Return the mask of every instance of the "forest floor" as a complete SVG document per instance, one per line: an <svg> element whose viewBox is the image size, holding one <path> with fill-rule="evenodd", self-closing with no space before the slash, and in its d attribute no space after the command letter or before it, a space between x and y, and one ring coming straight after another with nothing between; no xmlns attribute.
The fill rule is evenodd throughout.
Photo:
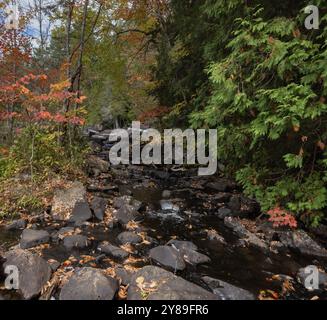
<svg viewBox="0 0 327 320"><path fill-rule="evenodd" d="M99 299L140 300L163 299L167 300L190 299L198 300L309 299L326 299L327 276L325 272L327 265L326 240L320 235L327 234L324 230L316 230L315 235L309 230L275 229L262 214L256 202L244 196L238 186L231 180L219 176L199 177L195 168L184 168L124 165L109 167L106 146L97 137L91 138L93 153L88 156L86 176L71 182L49 184L48 194L51 204L37 214L23 214L17 220L11 221L4 220L0 226L0 263L4 266L17 265L19 272L19 290L8 290L2 285L0 299ZM320 289L312 291L304 287L306 278L305 267L315 265L319 270Z"/></svg>

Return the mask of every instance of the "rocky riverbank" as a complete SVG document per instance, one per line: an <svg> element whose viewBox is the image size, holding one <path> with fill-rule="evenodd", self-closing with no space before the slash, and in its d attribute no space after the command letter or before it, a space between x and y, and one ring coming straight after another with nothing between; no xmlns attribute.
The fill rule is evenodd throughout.
<svg viewBox="0 0 327 320"><path fill-rule="evenodd" d="M327 234L319 229L314 235L304 230L275 229L264 217L260 217L260 208L256 202L245 197L234 182L223 177L197 177L197 170L178 167L128 166L110 167L107 160L106 132L91 134L93 152L87 160L88 182L72 181L63 189L54 190L51 208L38 215L25 216L17 220L8 222L0 228L0 262L2 269L9 265L18 266L20 287L18 291L0 290L0 299L91 299L96 300L183 299L206 300L300 299L325 299L327 283L326 267L327 257L326 243L322 235ZM320 270L320 289L312 292L304 287L304 267L315 264Z"/></svg>

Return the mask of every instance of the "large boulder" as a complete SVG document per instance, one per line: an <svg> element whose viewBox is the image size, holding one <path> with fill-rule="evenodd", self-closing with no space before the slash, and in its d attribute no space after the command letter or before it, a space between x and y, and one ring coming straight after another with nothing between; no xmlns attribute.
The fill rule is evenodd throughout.
<svg viewBox="0 0 327 320"><path fill-rule="evenodd" d="M218 300L218 298L212 293L192 283L187 281L180 277L178 277L172 273L158 267L152 266L146 266L139 270L131 277L127 300L169 300L173 301L180 300L197 300L201 301L210 300Z"/></svg>
<svg viewBox="0 0 327 320"><path fill-rule="evenodd" d="M54 194L51 212L52 215L55 220L68 220L71 216L72 211L74 208L76 203L86 201L86 190L81 182L75 181L77 182L72 183L65 189L60 189L56 190Z"/></svg>
<svg viewBox="0 0 327 320"><path fill-rule="evenodd" d="M184 270L186 266L182 255L180 251L170 246L158 246L158 247L151 249L149 253L149 257L157 263L172 270L176 271L180 271Z"/></svg>
<svg viewBox="0 0 327 320"><path fill-rule="evenodd" d="M278 236L283 245L287 247L292 250L299 252L304 255L320 257L327 257L327 250L321 246L310 237L305 231L301 230L297 230L293 231L278 232Z"/></svg>
<svg viewBox="0 0 327 320"><path fill-rule="evenodd" d="M34 247L43 244L48 243L50 239L50 236L48 232L43 230L42 230L25 229L22 234L20 242L20 248L22 249L26 249Z"/></svg>
<svg viewBox="0 0 327 320"><path fill-rule="evenodd" d="M212 289L213 293L218 296L220 300L254 300L256 299L254 295L250 292L246 290L230 284L226 282L206 276L201 279L207 284L210 289Z"/></svg>
<svg viewBox="0 0 327 320"><path fill-rule="evenodd" d="M17 266L19 273L19 291L24 299L30 299L40 294L41 291L45 284L49 281L51 274L51 269L48 263L42 258L37 255L21 249L17 249L8 252L5 254L6 262L4 263L4 267L9 266Z"/></svg>
<svg viewBox="0 0 327 320"><path fill-rule="evenodd" d="M118 282L114 279L105 275L102 270L98 269L90 268L79 268L81 269L76 269L74 274L62 288L60 294L60 300L113 300L114 297L118 289Z"/></svg>

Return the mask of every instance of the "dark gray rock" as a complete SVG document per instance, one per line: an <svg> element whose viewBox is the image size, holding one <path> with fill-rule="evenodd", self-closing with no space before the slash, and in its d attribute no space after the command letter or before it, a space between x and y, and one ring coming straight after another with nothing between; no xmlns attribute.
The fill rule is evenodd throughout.
<svg viewBox="0 0 327 320"><path fill-rule="evenodd" d="M142 237L132 232L123 232L118 235L117 240L122 244L137 244L142 242L143 241Z"/></svg>
<svg viewBox="0 0 327 320"><path fill-rule="evenodd" d="M142 207L142 203L140 201L136 200L131 196L124 196L114 199L113 205L115 209L119 209L125 206L128 206L135 211L139 211Z"/></svg>
<svg viewBox="0 0 327 320"><path fill-rule="evenodd" d="M94 214L98 220L102 221L104 218L105 213L106 209L107 201L103 198L98 197L94 197L91 203L91 207L94 213Z"/></svg>
<svg viewBox="0 0 327 320"><path fill-rule="evenodd" d="M128 271L122 267L118 267L115 269L116 277L120 280L121 284L125 286L130 284L132 276L132 273Z"/></svg>
<svg viewBox="0 0 327 320"><path fill-rule="evenodd" d="M52 241L57 242L60 240L61 240L67 235L74 232L75 228L73 227L64 227L57 231L52 233L51 236Z"/></svg>
<svg viewBox="0 0 327 320"><path fill-rule="evenodd" d="M20 242L20 246L22 249L26 249L34 247L39 245L42 244L48 243L50 239L50 236L48 232L43 230L37 230L25 229L22 234Z"/></svg>
<svg viewBox="0 0 327 320"><path fill-rule="evenodd" d="M205 255L198 252L197 251L198 249L196 245L189 241L170 240L166 245L170 245L178 250L185 261L186 262L193 265L196 265L211 262L210 258Z"/></svg>
<svg viewBox="0 0 327 320"><path fill-rule="evenodd" d="M230 284L220 280L205 276L206 277L202 277L202 279L208 286L208 287L212 289L214 294L218 296L220 300L254 300L256 299L254 295L250 292L246 290Z"/></svg>
<svg viewBox="0 0 327 320"><path fill-rule="evenodd" d="M168 241L167 245L172 245L179 250L184 249L188 250L192 250L197 251L198 249L198 247L193 243L189 241L183 241L177 240L171 239L173 240Z"/></svg>
<svg viewBox="0 0 327 320"><path fill-rule="evenodd" d="M192 265L196 265L203 264L211 262L211 259L207 256L198 252L193 250L182 249L180 250L183 258L186 262Z"/></svg>
<svg viewBox="0 0 327 320"><path fill-rule="evenodd" d="M248 237L249 233L249 232L245 227L237 218L231 217L226 217L224 220L224 222L225 226L233 230L233 231L237 236L241 238L245 238Z"/></svg>
<svg viewBox="0 0 327 320"><path fill-rule="evenodd" d="M111 245L112 244L102 243L98 248L99 251L111 257L122 260L127 258L129 255L129 253L122 249L118 247Z"/></svg>
<svg viewBox="0 0 327 320"><path fill-rule="evenodd" d="M64 246L68 249L74 249L72 248L80 249L84 249L90 246L90 243L87 237L82 235L72 235L64 238Z"/></svg>
<svg viewBox="0 0 327 320"><path fill-rule="evenodd" d="M74 274L64 286L61 290L59 299L62 300L113 300L115 295L118 290L118 282L114 279L105 275L100 269L87 268L76 269Z"/></svg>
<svg viewBox="0 0 327 320"><path fill-rule="evenodd" d="M85 201L81 202L77 202L74 207L70 220L72 222L84 222L90 220L92 217L92 213L90 209L89 204Z"/></svg>
<svg viewBox="0 0 327 320"><path fill-rule="evenodd" d="M182 255L181 252L174 248L170 246L158 246L158 247L151 249L149 253L149 257L157 263L158 263L162 266L166 267L175 271L176 270L180 271L184 270L186 266Z"/></svg>
<svg viewBox="0 0 327 320"><path fill-rule="evenodd" d="M269 248L266 242L258 237L256 234L252 233L248 230L245 227L241 222L241 221L236 218L232 217L226 217L224 220L224 224L229 228L233 230L233 231L237 236L241 238L241 242L247 244L260 250L265 252L269 250Z"/></svg>
<svg viewBox="0 0 327 320"><path fill-rule="evenodd" d="M9 231L14 230L12 231L16 230L21 230L26 228L27 224L27 222L23 219L18 219L20 220L15 220L13 221L5 227L7 231L8 229Z"/></svg>
<svg viewBox="0 0 327 320"><path fill-rule="evenodd" d="M5 255L6 261L4 265L5 267L10 265L17 266L19 273L19 291L22 295L24 299L28 300L39 295L44 285L49 281L51 274L51 269L48 263L43 259L37 255L21 249L17 249L7 252Z"/></svg>
<svg viewBox="0 0 327 320"><path fill-rule="evenodd" d="M152 266L146 266L138 271L132 276L128 292L127 300L158 300L171 301L196 300L200 301L211 300L218 300L218 298L212 293L194 284L174 275L174 274L158 267Z"/></svg>
<svg viewBox="0 0 327 320"><path fill-rule="evenodd" d="M220 208L217 213L217 215L220 219L224 219L225 217L233 215L232 214L232 213L231 209L227 208Z"/></svg>
<svg viewBox="0 0 327 320"><path fill-rule="evenodd" d="M327 257L327 250L321 246L310 237L305 231L301 230L297 230L293 231L278 232L278 236L282 244L292 250L297 251L304 255L322 257Z"/></svg>
<svg viewBox="0 0 327 320"><path fill-rule="evenodd" d="M127 224L131 221L136 221L140 220L141 217L139 213L132 207L128 205L124 205L113 214L114 218L122 225L126 225Z"/></svg>

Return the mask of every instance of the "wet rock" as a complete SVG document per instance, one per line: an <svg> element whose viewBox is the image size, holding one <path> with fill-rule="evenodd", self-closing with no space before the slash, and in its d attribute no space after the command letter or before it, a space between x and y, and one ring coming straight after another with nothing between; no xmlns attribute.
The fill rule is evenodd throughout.
<svg viewBox="0 0 327 320"><path fill-rule="evenodd" d="M193 250L188 250L182 249L180 251L182 255L184 260L188 263L192 265L196 265L203 264L211 262L211 259L207 256L203 254Z"/></svg>
<svg viewBox="0 0 327 320"><path fill-rule="evenodd" d="M212 289L213 293L218 296L220 300L254 300L256 299L254 295L250 292L246 290L230 284L220 280L205 276L205 277L200 278L208 285L208 287Z"/></svg>
<svg viewBox="0 0 327 320"><path fill-rule="evenodd" d="M245 228L245 227L241 222L241 221L236 218L232 217L227 217L224 219L224 223L228 228L232 229L235 234L242 240L241 243L246 243L251 246L255 247L263 251L267 251L270 249L269 248L266 242L253 233L252 233Z"/></svg>
<svg viewBox="0 0 327 320"><path fill-rule="evenodd" d="M186 266L182 255L181 252L174 248L170 246L158 246L158 247L151 249L149 253L149 257L153 260L158 263L162 266L175 270L181 271L185 269Z"/></svg>
<svg viewBox="0 0 327 320"><path fill-rule="evenodd" d="M327 274L324 272L318 269L318 267L314 266L307 266L307 267L299 269L298 273L297 274L297 279L299 283L306 287L306 285L312 285L314 284L310 281L314 275L313 270L318 270L318 285L320 289L324 289L327 288ZM310 289L308 286L307 290L309 291L313 291L314 289L315 288ZM309 279L308 281L306 280Z"/></svg>
<svg viewBox="0 0 327 320"><path fill-rule="evenodd" d="M86 190L81 182L75 181L77 182L72 183L69 188L65 189L56 190L54 195L51 212L52 215L55 220L67 220L70 218L72 210L74 209L76 203L79 202L85 201L86 197Z"/></svg>
<svg viewBox="0 0 327 320"><path fill-rule="evenodd" d="M96 156L89 156L86 162L90 172L97 176L101 173L105 173L109 171L110 167L109 162L102 159Z"/></svg>
<svg viewBox="0 0 327 320"><path fill-rule="evenodd" d="M224 219L225 217L233 215L232 214L232 213L231 209L227 208L220 208L217 213L217 215L220 219Z"/></svg>
<svg viewBox="0 0 327 320"><path fill-rule="evenodd" d="M99 251L113 258L121 260L126 259L129 255L129 253L124 250L120 248L107 243L102 243L98 248Z"/></svg>
<svg viewBox="0 0 327 320"><path fill-rule="evenodd" d="M64 286L61 290L59 299L62 300L112 300L114 297L118 289L118 282L114 279L105 275L100 269L88 268L82 268L75 270L74 274Z"/></svg>
<svg viewBox="0 0 327 320"><path fill-rule="evenodd" d="M139 201L130 196L125 196L117 198L116 198L113 203L114 208L116 209L120 209L126 206L127 206L136 211L139 211L142 207L142 203Z"/></svg>
<svg viewBox="0 0 327 320"><path fill-rule="evenodd" d="M195 265L207 263L211 261L210 258L205 255L198 252L197 251L198 249L196 245L189 241L170 240L167 244L167 245L171 245L173 248L178 250L185 261L186 262L190 264Z"/></svg>
<svg viewBox="0 0 327 320"><path fill-rule="evenodd" d="M127 224L131 221L136 221L140 220L141 217L138 211L134 210L136 209L128 205L124 205L117 211L113 213L113 217L122 225L126 225Z"/></svg>
<svg viewBox="0 0 327 320"><path fill-rule="evenodd" d="M290 249L297 251L304 255L322 257L327 257L327 250L322 247L309 236L305 231L301 230L297 230L293 231L278 232L278 236L282 244Z"/></svg>
<svg viewBox="0 0 327 320"><path fill-rule="evenodd" d="M4 265L5 267L10 265L17 266L19 273L19 290L23 297L23 298L27 300L39 295L44 285L49 281L51 274L51 269L48 263L43 259L37 255L21 249L17 249L7 252L5 255L6 261Z"/></svg>
<svg viewBox="0 0 327 320"><path fill-rule="evenodd" d="M25 249L31 248L37 246L41 244L48 243L50 239L50 236L48 232L43 230L39 230L25 229L22 234L20 242L20 248Z"/></svg>
<svg viewBox="0 0 327 320"><path fill-rule="evenodd" d="M51 234L51 237L52 241L57 242L60 240L64 239L67 235L74 233L75 228L73 227L64 227L57 231Z"/></svg>
<svg viewBox="0 0 327 320"><path fill-rule="evenodd" d="M132 276L132 273L128 271L122 267L118 267L115 269L116 277L120 280L121 284L125 286L130 284Z"/></svg>
<svg viewBox="0 0 327 320"><path fill-rule="evenodd" d="M106 209L107 201L103 198L98 197L94 197L91 203L91 207L94 213L94 214L98 220L102 221L104 218L105 213Z"/></svg>
<svg viewBox="0 0 327 320"><path fill-rule="evenodd" d="M71 216L70 219L71 222L84 222L90 220L92 217L92 213L90 209L89 204L85 201L81 202L77 202L75 205Z"/></svg>
<svg viewBox="0 0 327 320"><path fill-rule="evenodd" d="M21 230L26 228L27 224L27 222L23 219L18 219L20 220L15 220L10 223L11 224L6 225L5 229L11 231L17 230Z"/></svg>
<svg viewBox="0 0 327 320"><path fill-rule="evenodd" d="M244 238L248 237L249 233L249 232L245 227L237 218L231 217L226 217L224 220L224 222L225 226L233 230L234 233L240 238Z"/></svg>
<svg viewBox="0 0 327 320"><path fill-rule="evenodd" d="M131 232L123 232L118 235L117 239L119 242L120 243L124 245L125 244L137 244L142 242L143 241L142 237L135 233Z"/></svg>
<svg viewBox="0 0 327 320"><path fill-rule="evenodd" d="M180 210L179 207L170 200L162 200L160 201L161 209L167 211L165 210L170 211L178 211Z"/></svg>
<svg viewBox="0 0 327 320"><path fill-rule="evenodd" d="M79 249L84 249L90 246L90 243L87 237L82 235L72 235L64 238L64 246L69 250L74 248Z"/></svg>
<svg viewBox="0 0 327 320"><path fill-rule="evenodd" d="M176 249L181 250L181 249L188 250L192 250L197 251L198 249L198 247L193 243L189 241L183 241L177 240L171 239L173 240L168 241L167 245L170 245L175 247Z"/></svg>
<svg viewBox="0 0 327 320"><path fill-rule="evenodd" d="M158 267L152 266L146 266L138 271L132 276L128 292L127 300L170 300L174 301L179 300L218 300L218 298L212 293L194 284L174 275L174 274ZM145 299L144 292L148 293ZM147 288L152 289L147 291Z"/></svg>

